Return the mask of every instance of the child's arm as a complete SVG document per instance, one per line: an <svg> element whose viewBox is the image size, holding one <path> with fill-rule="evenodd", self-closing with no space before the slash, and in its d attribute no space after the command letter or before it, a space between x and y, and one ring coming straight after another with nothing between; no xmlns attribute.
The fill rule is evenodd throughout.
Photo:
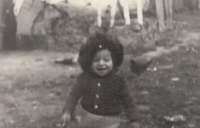
<svg viewBox="0 0 200 128"><path fill-rule="evenodd" d="M123 111L124 111L128 119L128 120L132 122L136 120L136 115L137 117L136 113L136 109L135 105L132 100L131 96L130 96L128 87L124 79L123 81L123 85L121 91L120 95L121 93L122 105Z"/></svg>
<svg viewBox="0 0 200 128"><path fill-rule="evenodd" d="M64 118L61 120L69 120L70 117L70 119L74 117L73 116L74 110L79 99L81 98L82 94L83 84L83 80L82 76L79 76L77 79L76 83L75 83L70 92L66 100L66 102L62 112L62 117L60 118Z"/></svg>

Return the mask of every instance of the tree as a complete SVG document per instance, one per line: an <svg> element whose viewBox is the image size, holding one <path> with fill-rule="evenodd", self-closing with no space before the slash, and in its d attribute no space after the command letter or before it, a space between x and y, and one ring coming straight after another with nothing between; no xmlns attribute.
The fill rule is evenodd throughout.
<svg viewBox="0 0 200 128"><path fill-rule="evenodd" d="M17 27L16 18L14 14L13 7L14 9L14 5L13 0L4 0L3 3L3 22L4 26L3 33L3 49L10 50L15 50L16 48L16 33Z"/></svg>

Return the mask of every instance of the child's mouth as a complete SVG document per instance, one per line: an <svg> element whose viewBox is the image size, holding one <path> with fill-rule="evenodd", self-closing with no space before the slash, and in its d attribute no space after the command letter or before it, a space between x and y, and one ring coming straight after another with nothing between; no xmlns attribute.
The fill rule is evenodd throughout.
<svg viewBox="0 0 200 128"><path fill-rule="evenodd" d="M105 68L97 68L98 71L105 71L107 69Z"/></svg>

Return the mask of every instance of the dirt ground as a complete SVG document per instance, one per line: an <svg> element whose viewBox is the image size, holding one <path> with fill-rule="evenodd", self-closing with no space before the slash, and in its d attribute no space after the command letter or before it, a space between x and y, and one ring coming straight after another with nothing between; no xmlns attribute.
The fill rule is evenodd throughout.
<svg viewBox="0 0 200 128"><path fill-rule="evenodd" d="M179 37L177 37L178 43L171 41L170 43L171 47L169 47L165 44L157 46L154 51L142 53L140 57L148 58L152 58L153 62L144 74L139 77L130 72L126 66L122 66L120 70L123 71L128 71L124 74L130 87L131 95L138 108L138 122L141 126L141 128L200 128L200 99L198 98L200 95L200 58L199 54L200 50L200 12L196 11L192 16L189 12L182 12L174 16L175 21L183 22L188 24L188 26L182 30ZM54 59L69 57L77 57L77 54L62 52L35 50L33 51L24 51L2 52L0 54L0 116L0 128L54 128L53 123L58 120L68 93L75 80L76 75L80 73L81 71L78 64L70 65L59 65L54 63ZM131 55L125 55L125 64L130 59Z"/></svg>

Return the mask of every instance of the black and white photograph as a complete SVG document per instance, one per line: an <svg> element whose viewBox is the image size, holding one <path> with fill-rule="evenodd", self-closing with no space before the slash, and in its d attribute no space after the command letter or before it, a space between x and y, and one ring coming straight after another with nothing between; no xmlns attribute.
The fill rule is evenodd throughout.
<svg viewBox="0 0 200 128"><path fill-rule="evenodd" d="M200 0L0 0L0 128L200 128L200 33Z"/></svg>

